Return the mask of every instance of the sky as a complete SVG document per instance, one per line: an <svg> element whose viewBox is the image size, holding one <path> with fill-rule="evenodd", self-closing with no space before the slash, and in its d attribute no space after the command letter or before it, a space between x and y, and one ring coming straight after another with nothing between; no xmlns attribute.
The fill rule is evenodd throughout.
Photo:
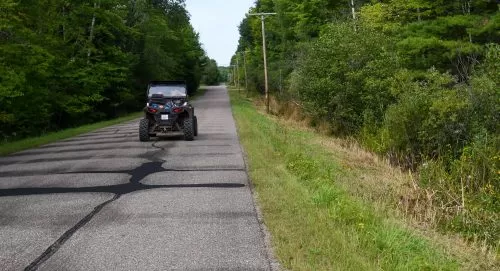
<svg viewBox="0 0 500 271"><path fill-rule="evenodd" d="M186 0L187 9L191 16L191 22L196 31L200 34L200 40L209 57L216 60L219 66L225 66L229 65L230 59L236 50L238 44L239 36L238 26L245 16L251 6L253 6L255 0Z"/></svg>

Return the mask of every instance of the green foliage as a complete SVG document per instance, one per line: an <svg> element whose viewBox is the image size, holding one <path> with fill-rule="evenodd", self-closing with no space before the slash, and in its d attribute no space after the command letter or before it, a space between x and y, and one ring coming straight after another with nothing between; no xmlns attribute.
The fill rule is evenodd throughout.
<svg viewBox="0 0 500 271"><path fill-rule="evenodd" d="M220 66L218 67L219 73L219 77L218 81L221 82L227 82L229 81L229 77L230 69L228 67L224 67Z"/></svg>
<svg viewBox="0 0 500 271"><path fill-rule="evenodd" d="M403 92L398 94L398 102L391 105L386 112L383 129L387 131L390 139L382 151L404 157L410 154L431 157L441 156L449 154L454 155L460 152L464 142L469 138L470 126L469 116L471 111L466 93L456 88L450 89L446 87L454 82L449 75L441 74L435 70L431 70L421 78L417 79L409 75L399 75L395 80L394 84L405 87ZM417 160L411 162L421 162Z"/></svg>
<svg viewBox="0 0 500 271"><path fill-rule="evenodd" d="M339 163L337 153L330 153L324 146L314 143L320 136L279 123L255 110L251 102L239 95L237 91L230 91L232 107L238 126L238 133L247 154L250 172L264 216L264 220L273 237L273 245L283 267L289 270L455 270L461 268L461 261L451 256L440 247L413 231L394 221L390 212L385 212L375 207L373 202L364 200L347 192L343 183L358 183L358 177ZM371 173L377 169L368 169Z"/></svg>
<svg viewBox="0 0 500 271"><path fill-rule="evenodd" d="M498 222L500 218L500 189L499 182L500 159L498 152L500 145L500 136L491 135L484 131L475 135L471 142L463 148L462 153L458 158L453 160L441 158L426 162L419 169L421 182L426 186L436 191L435 200L446 204L438 210L439 226L442 230L459 231L471 240L483 240L492 246L497 246L500 238L500 226Z"/></svg>
<svg viewBox="0 0 500 271"><path fill-rule="evenodd" d="M9 139L33 135L112 117L137 109L144 103L144 88L149 80L186 80L191 94L195 91L200 83L202 72L201 66L204 53L195 32L189 22L189 17L182 0L142 1L102 0L89 3L80 1L17 1L5 0L0 5L0 105L0 138Z"/></svg>
<svg viewBox="0 0 500 271"><path fill-rule="evenodd" d="M393 99L391 94L386 91L389 82L387 79L398 66L390 44L390 38L370 28L360 28L357 32L353 32L353 24L332 24L325 28L320 38L304 51L307 57L302 58L291 77L291 89L296 97L303 101L306 109L315 117L328 120L335 133L342 134L356 133L361 128L366 114L373 117L370 121L379 122L386 107ZM382 46L370 46L377 43Z"/></svg>
<svg viewBox="0 0 500 271"><path fill-rule="evenodd" d="M438 220L442 229L457 231L472 239L479 238L494 246L500 235L494 222L500 184L498 177L498 134L500 130L500 30L500 15L498 3L494 1L472 0L449 1L417 0L355 1L356 19L352 18L350 1L257 0L250 12L278 12L266 19L266 32L270 91L282 99L295 99L315 121L326 121L335 135L357 137L367 147L404 167L419 172L422 185L439 191L439 204L445 205L448 210L453 208L463 210L450 214L444 212ZM263 93L264 84L260 19L256 17L245 17L240 26L240 43L237 50L239 56L245 51L250 88ZM316 195L318 202L327 201L328 193Z"/></svg>
<svg viewBox="0 0 500 271"><path fill-rule="evenodd" d="M203 83L207 85L217 85L220 81L221 83L221 77L220 73L219 68L216 61L211 59L209 59L205 65L202 80Z"/></svg>

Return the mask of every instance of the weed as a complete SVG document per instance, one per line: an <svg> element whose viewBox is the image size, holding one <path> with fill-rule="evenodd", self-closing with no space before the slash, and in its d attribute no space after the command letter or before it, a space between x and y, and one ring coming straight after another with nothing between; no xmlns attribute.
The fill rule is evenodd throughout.
<svg viewBox="0 0 500 271"><path fill-rule="evenodd" d="M237 121L239 135L248 158L250 173L264 217L264 221L271 232L275 251L285 268L297 270L456 270L461 264L457 259L450 255L440 246L432 243L415 231L411 230L392 219L388 213L378 210L369 202L354 196L340 184L348 180L355 181L356 175L347 169L322 146L315 144L319 137L308 131L286 127L258 112L250 101L241 98L236 92L232 90L231 95L234 115Z"/></svg>

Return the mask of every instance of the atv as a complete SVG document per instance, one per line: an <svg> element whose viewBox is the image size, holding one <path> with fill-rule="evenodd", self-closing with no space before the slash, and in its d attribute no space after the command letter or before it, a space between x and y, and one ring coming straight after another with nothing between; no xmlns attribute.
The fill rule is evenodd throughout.
<svg viewBox="0 0 500 271"><path fill-rule="evenodd" d="M154 81L149 84L147 93L148 97L147 103L144 109L144 118L140 120L139 129L139 139L143 142L149 141L151 137L160 137L172 135L182 135L186 141L193 141L198 132L197 118L194 113L194 107L188 101L187 91L185 82L179 81Z"/></svg>

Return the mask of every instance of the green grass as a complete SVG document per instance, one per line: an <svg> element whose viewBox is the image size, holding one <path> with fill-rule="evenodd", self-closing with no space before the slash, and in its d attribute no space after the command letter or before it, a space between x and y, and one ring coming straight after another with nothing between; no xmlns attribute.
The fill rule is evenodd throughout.
<svg viewBox="0 0 500 271"><path fill-rule="evenodd" d="M28 149L33 148L54 142L60 140L65 139L106 127L121 123L132 120L138 118L143 115L142 111L137 113L133 113L126 116L110 120L68 129L63 130L46 134L39 137L28 138L16 141L6 142L0 144L0 156L4 156L13 153Z"/></svg>
<svg viewBox="0 0 500 271"><path fill-rule="evenodd" d="M133 113L126 116L110 120L63 130L46 134L39 137L35 137L14 141L9 141L0 143L0 157L24 150L33 148L82 134L94 131L98 129L118 124L138 118L142 116L142 111L137 113ZM189 99L194 100L204 95L206 91L205 87L200 87L194 95Z"/></svg>
<svg viewBox="0 0 500 271"><path fill-rule="evenodd" d="M355 181L353 173L347 170L327 151L319 145L311 143L317 135L313 132L303 131L284 126L258 112L250 101L242 98L235 90L230 91L234 117L237 122L239 136L248 158L249 171L264 218L265 223L271 233L274 250L282 265L289 270L455 270L460 268L458 261L445 253L443 249L433 244L427 239L412 231L386 213L378 211L371 204L348 193L339 183L349 178Z"/></svg>

